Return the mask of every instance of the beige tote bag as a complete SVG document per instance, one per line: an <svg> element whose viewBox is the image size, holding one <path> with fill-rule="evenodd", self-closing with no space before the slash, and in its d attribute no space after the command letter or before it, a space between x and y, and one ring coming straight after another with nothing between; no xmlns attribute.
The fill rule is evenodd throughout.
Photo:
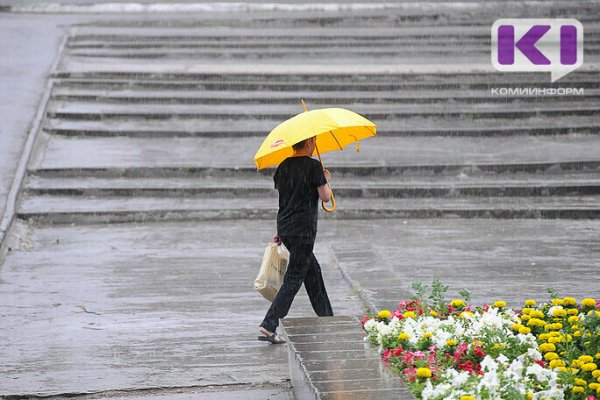
<svg viewBox="0 0 600 400"><path fill-rule="evenodd" d="M266 299L272 302L276 296L282 284L285 273L287 269L287 265L289 258L289 252L282 243L280 246L275 243L269 243L265 250L261 266L257 277L254 282L254 288Z"/></svg>

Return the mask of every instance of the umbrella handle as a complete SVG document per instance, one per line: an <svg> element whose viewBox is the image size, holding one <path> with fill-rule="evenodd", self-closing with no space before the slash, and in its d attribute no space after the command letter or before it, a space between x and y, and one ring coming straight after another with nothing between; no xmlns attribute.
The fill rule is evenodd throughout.
<svg viewBox="0 0 600 400"><path fill-rule="evenodd" d="M334 211L336 208L336 203L334 195L330 185L328 183L331 193L331 203L332 203L331 207L327 207L327 203L323 201L322 202L322 207L325 211L330 213Z"/></svg>

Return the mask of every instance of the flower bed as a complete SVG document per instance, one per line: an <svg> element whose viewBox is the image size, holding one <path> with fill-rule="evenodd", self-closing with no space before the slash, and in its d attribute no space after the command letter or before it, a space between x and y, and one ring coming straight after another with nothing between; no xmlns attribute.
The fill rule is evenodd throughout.
<svg viewBox="0 0 600 400"><path fill-rule="evenodd" d="M423 399L574 399L597 400L600 396L600 301L585 299L578 303L573 297L559 298L555 295L549 302L540 304L528 299L520 313L507 307L505 302L499 301L490 306L485 305L477 307L468 304L469 295L446 304L439 301L440 289L436 300L432 305L425 303L422 295L410 301L402 301L395 311L384 310L375 316L365 316L362 321L368 339L379 347L383 360L395 372L403 376L415 395Z"/></svg>

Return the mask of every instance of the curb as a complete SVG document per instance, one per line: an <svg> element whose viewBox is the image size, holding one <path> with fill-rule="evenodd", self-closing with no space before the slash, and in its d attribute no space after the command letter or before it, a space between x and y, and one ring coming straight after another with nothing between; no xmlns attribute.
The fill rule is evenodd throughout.
<svg viewBox="0 0 600 400"><path fill-rule="evenodd" d="M16 171L14 180L10 190L5 211L0 224L0 259L1 261L6 250L6 237L14 222L16 214L16 204L27 172L27 168L36 140L38 133L41 129L42 123L44 119L51 95L54 82L51 77L57 69L69 36L68 32L64 36L58 48L57 55L55 60L47 76L49 77L41 100L38 105L37 111L30 130Z"/></svg>

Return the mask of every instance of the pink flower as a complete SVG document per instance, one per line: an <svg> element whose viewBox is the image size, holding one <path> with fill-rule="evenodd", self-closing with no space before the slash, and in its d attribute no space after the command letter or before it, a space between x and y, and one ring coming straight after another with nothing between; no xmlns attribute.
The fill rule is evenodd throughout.
<svg viewBox="0 0 600 400"><path fill-rule="evenodd" d="M392 352L392 350L390 349L385 349L385 350L382 356L382 360L385 362L387 361L389 357Z"/></svg>
<svg viewBox="0 0 600 400"><path fill-rule="evenodd" d="M364 324L371 318L367 315L363 316L361 320L361 324L364 326Z"/></svg>
<svg viewBox="0 0 600 400"><path fill-rule="evenodd" d="M405 369L404 372L405 377L409 379L409 381L414 382L416 378L416 368L411 368L409 369Z"/></svg>

